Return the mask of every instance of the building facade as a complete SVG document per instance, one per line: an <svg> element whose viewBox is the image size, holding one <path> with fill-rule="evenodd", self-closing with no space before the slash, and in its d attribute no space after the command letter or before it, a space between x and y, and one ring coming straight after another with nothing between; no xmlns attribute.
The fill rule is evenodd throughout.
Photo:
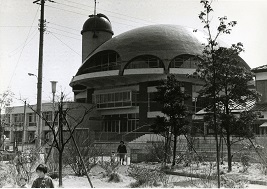
<svg viewBox="0 0 267 189"><path fill-rule="evenodd" d="M3 148L7 151L11 151L27 149L35 149L35 142L37 135L37 125L36 121L38 116L36 113L36 105L28 106L18 106L10 107L6 108L6 114L2 117L4 117L4 146ZM66 119L69 124L71 128L75 127L83 117L85 110L91 110L85 116L83 121L78 125L76 130L74 134L76 141L79 145L88 145L93 140L94 135L90 132L89 128L89 124L94 125L90 128L98 127L99 122L96 122L92 120L89 120L89 116L96 117L95 112L91 105L77 103L71 102L65 102L63 106L63 111L66 112ZM59 124L59 120L57 102L54 109L53 103L42 103L42 144L43 148L48 149L53 139L50 127L54 125L54 129L58 128ZM63 119L63 128L65 136L69 136L69 132L68 132L66 123Z"/></svg>
<svg viewBox="0 0 267 189"><path fill-rule="evenodd" d="M260 135L267 135L267 65L265 65L252 69L252 73L253 71L255 75L255 81L256 89L261 95L260 99L253 108L253 112L254 111L258 112L259 117L256 123L255 124L255 132L259 134Z"/></svg>
<svg viewBox="0 0 267 189"><path fill-rule="evenodd" d="M154 25L137 28L113 37L113 33L110 20L103 14L96 15L91 15L88 20L84 23L82 31L82 64L73 78L70 83L73 90L76 102L86 103L95 105L98 115L97 119L101 126L95 129L96 140L101 141L116 141L123 140L130 142L140 137L149 131L149 126L157 115L162 115L161 110L161 106L153 99L160 80L166 79L168 74L174 74L179 81L182 82L186 92L193 97L185 102L193 111L200 111L203 107L200 99L195 100L203 83L199 78L187 77L195 72L197 63L200 61L199 56L202 52L203 48L202 44L206 42L206 38L204 34L200 32L193 32L193 29L175 25ZM240 57L242 66L249 67Z"/></svg>

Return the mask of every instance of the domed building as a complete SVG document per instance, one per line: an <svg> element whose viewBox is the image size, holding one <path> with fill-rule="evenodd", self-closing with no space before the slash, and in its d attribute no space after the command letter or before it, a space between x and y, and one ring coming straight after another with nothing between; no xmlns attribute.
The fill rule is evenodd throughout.
<svg viewBox="0 0 267 189"><path fill-rule="evenodd" d="M168 74L174 74L183 84L186 92L193 97L185 103L195 111L201 110L201 100L194 100L197 96L199 90L203 83L200 79L186 77L195 72L196 64L199 60L198 55L202 55L203 45L206 41L205 35L200 32L193 32L194 29L175 25L151 25L134 29L113 37L113 33L111 23L107 16L100 14L90 16L88 20L84 23L82 31L82 64L75 75L72 79L70 85L73 90L76 102L95 104L98 116L89 119L94 120L94 124L90 124L90 128L94 131L95 140L100 141L115 141L124 140L128 142L134 141L149 132L149 125L157 115L162 115L161 110L161 106L153 100L155 92L160 80L166 79ZM249 68L247 64L242 60L244 66Z"/></svg>

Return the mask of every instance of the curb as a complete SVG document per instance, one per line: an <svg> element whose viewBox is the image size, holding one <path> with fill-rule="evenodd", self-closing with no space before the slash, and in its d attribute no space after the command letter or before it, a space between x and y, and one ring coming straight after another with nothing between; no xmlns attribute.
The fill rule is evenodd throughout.
<svg viewBox="0 0 267 189"><path fill-rule="evenodd" d="M206 179L210 179L214 180L218 177L217 176L213 176L209 175L209 176L201 174L185 173L176 172L170 171L165 171L167 170L163 171L167 174L172 175L182 176L189 177L197 178ZM263 185L267 186L267 181L250 180L249 180L247 181L251 184Z"/></svg>

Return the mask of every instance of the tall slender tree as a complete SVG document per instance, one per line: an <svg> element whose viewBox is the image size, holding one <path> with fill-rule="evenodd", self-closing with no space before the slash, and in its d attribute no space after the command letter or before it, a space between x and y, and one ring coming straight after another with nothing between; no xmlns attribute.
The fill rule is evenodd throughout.
<svg viewBox="0 0 267 189"><path fill-rule="evenodd" d="M156 132L161 132L165 133L169 137L168 132L171 132L173 139L173 155L172 166L174 166L176 158L177 138L179 136L187 131L187 127L189 123L188 117L189 111L187 107L183 102L191 97L184 90L183 83L179 82L175 77L176 76L172 75L168 75L166 80L162 80L160 84L157 88L156 98L155 99L158 103L162 104L162 108L161 112L167 116L165 117L157 117L156 122L152 125L152 129ZM170 138L167 137L166 144L165 154L167 154L169 142L170 142Z"/></svg>
<svg viewBox="0 0 267 189"><path fill-rule="evenodd" d="M230 140L230 135L235 133L230 131L230 128L235 127L230 124L238 123L237 119L232 119L233 115L229 116L231 112L230 108L234 103L243 104L251 100L256 99L256 94L248 89L248 81L252 80L252 75L249 70L245 68L240 62L239 53L243 51L243 44L241 43L234 44L230 47L226 48L219 45L218 38L224 34L230 34L233 27L238 23L235 21L228 22L226 16L217 18L219 19L219 24L216 28L215 36L212 34L211 23L211 13L213 10L211 6L212 1L204 0L199 1L203 6L204 10L199 13L199 18L204 25L204 29L206 29L208 35L207 38L207 42L204 47L201 58L204 60L199 63L197 71L199 75L205 82L203 88L200 92L200 96L206 98L206 111L213 116L209 116L209 124L213 127L215 135L216 147L217 177L218 175L218 189L220 186L220 169L219 165L220 159L220 148L218 138L220 131L225 131L227 140L228 154L229 161L231 161ZM227 116L222 115L222 113L226 114ZM241 117L245 115L247 114L242 114ZM231 122L231 119L236 121ZM248 116L252 118L254 116Z"/></svg>

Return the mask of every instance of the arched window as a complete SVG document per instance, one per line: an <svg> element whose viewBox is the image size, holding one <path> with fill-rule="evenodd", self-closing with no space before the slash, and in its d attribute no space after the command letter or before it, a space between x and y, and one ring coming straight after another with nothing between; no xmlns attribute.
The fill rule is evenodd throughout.
<svg viewBox="0 0 267 189"><path fill-rule="evenodd" d="M112 70L116 70L120 69L121 62L120 57L118 53L114 51L101 51L94 55L82 66L80 75L81 74L90 73L95 72Z"/></svg>
<svg viewBox="0 0 267 189"><path fill-rule="evenodd" d="M125 69L130 69L147 68L164 68L162 61L158 58L154 56L146 55L142 56L140 56L134 59L127 65Z"/></svg>
<svg viewBox="0 0 267 189"><path fill-rule="evenodd" d="M169 67L172 68L197 68L197 63L201 60L197 57L192 55L182 55L175 57L171 62Z"/></svg>

